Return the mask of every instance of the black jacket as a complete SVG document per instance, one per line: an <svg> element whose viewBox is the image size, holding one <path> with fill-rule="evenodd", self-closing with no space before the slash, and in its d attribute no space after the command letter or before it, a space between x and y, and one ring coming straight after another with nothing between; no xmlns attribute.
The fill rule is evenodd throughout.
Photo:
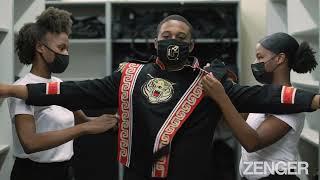
<svg viewBox="0 0 320 180"><path fill-rule="evenodd" d="M161 70L157 64L150 63L143 66L138 78L133 93L133 140L130 169L126 169L125 180L137 180L150 179L151 174L152 162L154 161L153 148L154 141L158 131L176 104L198 74L198 70L187 67L179 71L169 72L165 70ZM200 180L212 179L211 169L212 165L211 150L211 144L213 135L217 122L221 116L221 112L217 105L209 97L204 97L191 115L176 134L170 148L170 161L168 175L168 180L175 180L202 179ZM91 80L76 82L64 82L60 84L60 95L46 95L46 84L33 84L27 85L29 94L26 104L39 105L41 106L53 104L63 106L71 110L101 108L118 106L118 96L119 84L121 76L121 69L111 75L101 79ZM224 87L226 92L237 109L241 112L280 113L278 114L312 111L310 107L314 94L300 90L296 91L294 104L281 104L281 94L282 86L271 85L257 86L241 86L226 79L226 71L223 63L215 62L207 70L211 72L220 80ZM159 78L164 79L172 83L173 87L172 97L168 101L154 104L150 103L143 92L144 83L153 78Z"/></svg>

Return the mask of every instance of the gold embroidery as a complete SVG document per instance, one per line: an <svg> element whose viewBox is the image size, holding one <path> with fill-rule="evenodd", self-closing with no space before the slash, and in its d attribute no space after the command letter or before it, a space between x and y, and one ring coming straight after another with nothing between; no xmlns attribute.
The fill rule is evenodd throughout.
<svg viewBox="0 0 320 180"><path fill-rule="evenodd" d="M122 74L124 67L129 63L125 62L121 62L123 63L120 63L117 70L116 69L117 72L121 71Z"/></svg>
<svg viewBox="0 0 320 180"><path fill-rule="evenodd" d="M169 101L171 98L174 92L173 85L173 83L161 78L153 78L148 81L142 86L142 91L144 95L148 100L150 103L155 104L156 104Z"/></svg>

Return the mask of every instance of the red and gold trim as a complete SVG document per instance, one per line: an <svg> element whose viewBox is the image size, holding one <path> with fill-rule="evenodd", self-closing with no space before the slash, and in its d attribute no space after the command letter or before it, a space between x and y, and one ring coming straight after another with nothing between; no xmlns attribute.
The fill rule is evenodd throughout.
<svg viewBox="0 0 320 180"><path fill-rule="evenodd" d="M161 70L165 70L165 66L159 58L157 58L155 63L159 66Z"/></svg>
<svg viewBox="0 0 320 180"><path fill-rule="evenodd" d="M179 101L168 117L163 125L159 131L156 138L153 151L155 153L163 147L170 145L175 135L182 125L188 118L200 102L204 96L200 82L205 73L204 71L200 71L198 75L194 81ZM170 155L162 156L154 165L152 169L152 177L167 177L168 171L169 161Z"/></svg>
<svg viewBox="0 0 320 180"><path fill-rule="evenodd" d="M55 95L60 94L60 82L49 82L51 83L47 83L46 86L46 95Z"/></svg>
<svg viewBox="0 0 320 180"><path fill-rule="evenodd" d="M293 87L284 86L282 87L281 96L281 103L286 104L294 104L295 100L295 96L296 92L297 89Z"/></svg>
<svg viewBox="0 0 320 180"><path fill-rule="evenodd" d="M120 163L128 167L129 167L130 163L131 150L132 126L133 119L132 108L132 96L136 80L143 66L142 64L127 63L123 69L119 88L118 103L119 124L118 139L118 159Z"/></svg>

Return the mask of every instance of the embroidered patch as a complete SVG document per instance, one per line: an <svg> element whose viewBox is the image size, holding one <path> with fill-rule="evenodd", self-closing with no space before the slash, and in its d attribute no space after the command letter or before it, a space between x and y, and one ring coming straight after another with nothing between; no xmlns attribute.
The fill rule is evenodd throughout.
<svg viewBox="0 0 320 180"><path fill-rule="evenodd" d="M175 45L170 45L167 49L167 58L172 61L174 61L178 60L179 54L179 46Z"/></svg>
<svg viewBox="0 0 320 180"><path fill-rule="evenodd" d="M150 103L155 104L156 104L169 101L171 98L174 92L173 85L175 83L173 83L161 78L153 78L148 81L142 86L142 91L144 95L148 100Z"/></svg>
<svg viewBox="0 0 320 180"><path fill-rule="evenodd" d="M282 87L281 96L281 103L286 104L294 104L295 101L293 100L295 100L296 88L284 86Z"/></svg>
<svg viewBox="0 0 320 180"><path fill-rule="evenodd" d="M46 95L55 95L60 94L60 82L49 82L51 83L47 83L46 86Z"/></svg>

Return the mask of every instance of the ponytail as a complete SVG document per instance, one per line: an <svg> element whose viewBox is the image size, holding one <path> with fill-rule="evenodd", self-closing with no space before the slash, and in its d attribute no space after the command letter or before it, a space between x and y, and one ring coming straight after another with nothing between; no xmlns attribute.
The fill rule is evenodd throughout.
<svg viewBox="0 0 320 180"><path fill-rule="evenodd" d="M292 58L291 61L289 59L289 67L293 69L295 72L300 73L305 73L310 72L314 70L318 64L314 56L315 52L309 45L307 42L303 41L298 48L295 54Z"/></svg>
<svg viewBox="0 0 320 180"><path fill-rule="evenodd" d="M15 49L19 58L20 62L27 65L31 64L33 59L35 55L35 50L37 41L36 34L36 24L34 23L27 23L21 28L17 37L15 43L16 48Z"/></svg>

